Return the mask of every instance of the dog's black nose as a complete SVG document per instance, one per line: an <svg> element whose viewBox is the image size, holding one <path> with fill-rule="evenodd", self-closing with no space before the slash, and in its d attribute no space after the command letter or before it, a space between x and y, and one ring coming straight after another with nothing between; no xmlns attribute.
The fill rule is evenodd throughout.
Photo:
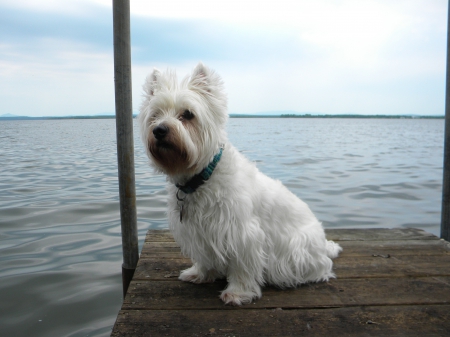
<svg viewBox="0 0 450 337"><path fill-rule="evenodd" d="M169 128L165 125L164 124L160 124L153 129L153 133L156 139L159 140L163 139L168 133L169 132Z"/></svg>

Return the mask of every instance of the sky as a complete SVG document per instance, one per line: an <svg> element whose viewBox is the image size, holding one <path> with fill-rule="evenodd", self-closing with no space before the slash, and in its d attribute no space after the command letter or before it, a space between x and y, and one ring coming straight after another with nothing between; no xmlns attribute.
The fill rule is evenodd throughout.
<svg viewBox="0 0 450 337"><path fill-rule="evenodd" d="M161 1L131 0L131 21L133 112L138 113L145 77L155 68L162 70L173 67L181 79L200 61L218 72L224 81L228 99L229 112L251 114L275 111L320 114L401 114L444 115L447 27L447 0L280 0L274 1L226 0L167 0ZM112 0L0 0L0 115L9 114L24 116L65 116L114 114L114 98Z"/></svg>

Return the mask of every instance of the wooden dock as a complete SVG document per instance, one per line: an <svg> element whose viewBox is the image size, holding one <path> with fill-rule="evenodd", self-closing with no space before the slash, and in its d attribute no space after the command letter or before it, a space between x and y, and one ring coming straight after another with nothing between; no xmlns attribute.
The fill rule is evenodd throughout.
<svg viewBox="0 0 450 337"><path fill-rule="evenodd" d="M263 297L251 304L240 307L224 306L218 296L226 285L226 281L217 281L212 284L195 285L178 281L179 271L192 265L190 260L181 256L179 248L168 231L150 230L147 234L138 265L112 332L113 336L280 336L450 336L450 243L418 229L337 229L326 231L327 238L339 242L345 251L333 262L337 278L327 283L309 284L295 289L281 290L270 287L263 288Z"/></svg>

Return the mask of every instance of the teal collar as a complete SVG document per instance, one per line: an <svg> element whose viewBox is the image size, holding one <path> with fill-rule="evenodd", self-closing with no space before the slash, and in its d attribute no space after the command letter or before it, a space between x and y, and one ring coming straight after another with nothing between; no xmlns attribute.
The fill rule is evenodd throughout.
<svg viewBox="0 0 450 337"><path fill-rule="evenodd" d="M186 194L194 193L197 189L199 187L207 181L211 176L216 166L220 160L222 155L223 150L223 146L221 146L219 153L217 153L207 167L203 169L200 173L194 176L187 182L184 185L176 184L177 188Z"/></svg>

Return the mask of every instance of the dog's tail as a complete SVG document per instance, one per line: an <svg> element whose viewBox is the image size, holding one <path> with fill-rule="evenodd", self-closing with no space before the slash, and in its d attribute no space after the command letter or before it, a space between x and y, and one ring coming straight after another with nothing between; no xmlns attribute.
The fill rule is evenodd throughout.
<svg viewBox="0 0 450 337"><path fill-rule="evenodd" d="M332 259L337 257L342 250L343 250L341 246L333 241L328 241L326 242L327 256Z"/></svg>

